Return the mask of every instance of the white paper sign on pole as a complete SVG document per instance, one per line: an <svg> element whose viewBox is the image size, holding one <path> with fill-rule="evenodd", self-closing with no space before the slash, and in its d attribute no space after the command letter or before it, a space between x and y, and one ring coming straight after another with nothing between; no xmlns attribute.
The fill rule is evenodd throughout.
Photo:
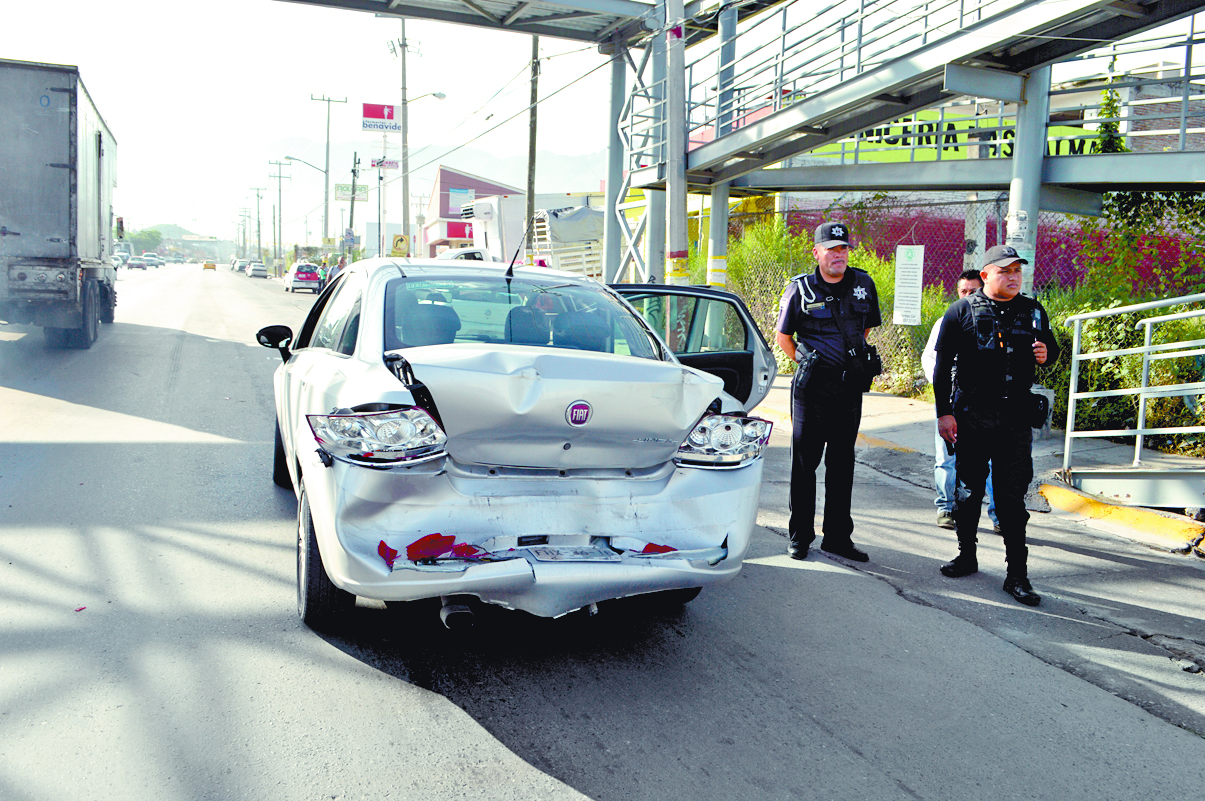
<svg viewBox="0 0 1205 801"><path fill-rule="evenodd" d="M896 250L895 267L895 291L893 315L893 323L899 325L920 325L922 321L922 302L924 245L899 245Z"/></svg>

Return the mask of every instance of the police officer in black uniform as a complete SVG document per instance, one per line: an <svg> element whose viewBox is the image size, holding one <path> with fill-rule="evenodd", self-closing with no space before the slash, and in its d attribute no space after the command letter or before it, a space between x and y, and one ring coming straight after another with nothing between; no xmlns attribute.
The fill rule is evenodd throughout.
<svg viewBox="0 0 1205 801"><path fill-rule="evenodd" d="M805 559L815 536L816 471L823 453L826 467L822 551L865 563L870 557L852 544L851 498L854 468L854 448L861 417L862 395L877 371L867 365L871 350L865 341L870 329L882 324L875 284L867 272L849 267L849 229L840 222L825 222L815 230L813 253L818 263L816 272L793 277L780 302L776 341L785 354L800 364L792 384L792 457L788 554L794 559Z"/></svg>
<svg viewBox="0 0 1205 801"><path fill-rule="evenodd" d="M945 313L936 345L934 384L939 433L955 452L958 482L954 510L959 554L940 569L945 576L956 578L977 573L976 536L989 461L992 465L993 489L998 520L1006 551L1007 577L1002 589L1024 605L1037 606L1041 599L1033 590L1027 576L1026 512L1024 498L1033 476L1031 449L1032 427L1039 425L1040 402L1030 390L1036 366L1055 361L1059 350L1040 302L1020 294L1023 260L1012 246L1000 245L986 252L981 274L985 285L971 295L956 301Z"/></svg>

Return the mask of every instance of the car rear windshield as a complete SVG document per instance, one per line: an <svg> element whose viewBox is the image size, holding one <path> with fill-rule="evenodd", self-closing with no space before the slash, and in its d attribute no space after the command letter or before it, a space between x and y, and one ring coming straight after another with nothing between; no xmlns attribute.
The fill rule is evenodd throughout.
<svg viewBox="0 0 1205 801"><path fill-rule="evenodd" d="M496 278L396 278L386 284L385 309L385 350L464 342L529 345L620 354L653 359L659 358L658 348L648 330L628 308L600 287L513 279L508 282L502 275Z"/></svg>

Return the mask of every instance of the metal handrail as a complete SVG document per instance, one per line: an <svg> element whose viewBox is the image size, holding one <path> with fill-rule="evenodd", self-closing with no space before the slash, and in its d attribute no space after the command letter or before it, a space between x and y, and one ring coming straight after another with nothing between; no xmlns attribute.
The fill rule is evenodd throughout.
<svg viewBox="0 0 1205 801"><path fill-rule="evenodd" d="M1205 308L1145 318L1137 323L1136 328L1144 329L1144 345L1140 347L1081 353L1083 322L1162 308L1205 302L1205 292L1190 295L1072 315L1065 318L1065 324L1073 328L1073 336L1063 463L1064 476L1070 470L1074 439L1081 438L1115 436L1135 436L1134 467L1142 466L1141 452L1145 437L1150 434L1205 433L1203 426L1146 427L1146 402L1149 397L1184 396L1205 394L1205 381L1189 382L1153 387L1149 385L1150 362L1155 359L1184 358L1202 354L1202 349L1182 350L1205 344L1205 340L1197 339L1169 343L1151 344L1154 325L1166 322L1205 317ZM1075 411L1077 399L1138 395L1139 407L1135 427L1131 429L1082 431L1075 431ZM1077 389L1081 361L1141 354L1143 359L1141 386L1081 393Z"/></svg>

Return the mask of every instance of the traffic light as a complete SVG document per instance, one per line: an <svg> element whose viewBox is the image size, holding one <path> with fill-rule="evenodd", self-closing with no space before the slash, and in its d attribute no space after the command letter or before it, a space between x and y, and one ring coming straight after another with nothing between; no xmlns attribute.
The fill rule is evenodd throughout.
<svg viewBox="0 0 1205 801"><path fill-rule="evenodd" d="M124 219L120 216L116 218L116 233L118 239L124 239Z"/></svg>

